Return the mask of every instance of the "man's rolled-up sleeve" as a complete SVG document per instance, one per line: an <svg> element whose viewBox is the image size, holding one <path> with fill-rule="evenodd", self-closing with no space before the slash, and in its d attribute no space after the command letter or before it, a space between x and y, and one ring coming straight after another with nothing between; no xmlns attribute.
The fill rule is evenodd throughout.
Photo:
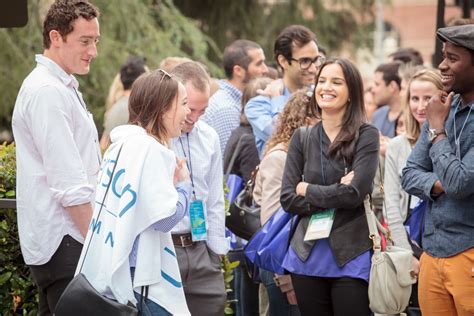
<svg viewBox="0 0 474 316"><path fill-rule="evenodd" d="M427 136L427 123L422 128L420 136L408 159L405 167L403 168L401 182L402 188L408 193L425 200L434 200L431 196L431 191L433 186L438 179L437 175L433 171L433 166L429 154L431 144Z"/></svg>

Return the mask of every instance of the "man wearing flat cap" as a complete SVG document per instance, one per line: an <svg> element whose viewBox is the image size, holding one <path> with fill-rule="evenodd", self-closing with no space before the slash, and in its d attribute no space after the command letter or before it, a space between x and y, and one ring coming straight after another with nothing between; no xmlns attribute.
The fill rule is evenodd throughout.
<svg viewBox="0 0 474 316"><path fill-rule="evenodd" d="M443 42L443 59L439 67L441 74L444 91L432 97L428 104L426 111L427 120L422 129L421 136L411 154L402 175L402 186L409 193L428 201L424 222L423 245L424 252L420 261L419 290L419 302L423 315L474 315L474 110L474 24L441 28L437 32L438 39Z"/></svg>

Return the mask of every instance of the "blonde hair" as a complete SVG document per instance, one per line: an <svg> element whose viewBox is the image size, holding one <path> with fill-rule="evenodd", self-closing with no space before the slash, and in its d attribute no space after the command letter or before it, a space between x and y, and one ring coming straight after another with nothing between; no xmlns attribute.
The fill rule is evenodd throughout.
<svg viewBox="0 0 474 316"><path fill-rule="evenodd" d="M265 154L267 154L272 148L281 143L286 147L288 146L290 139L296 129L302 126L310 124L311 120L315 117L310 110L310 96L307 95L307 89L302 89L293 94L285 106L283 112L279 114L277 127L265 146Z"/></svg>
<svg viewBox="0 0 474 316"><path fill-rule="evenodd" d="M120 73L118 73L114 78L112 83L109 89L108 95L106 101L106 105L105 107L107 112L117 101L119 99L124 95L124 87L121 81L120 77Z"/></svg>
<svg viewBox="0 0 474 316"><path fill-rule="evenodd" d="M169 56L171 57L167 57L160 62L159 67L159 68L164 70L167 72L171 72L173 68L180 64L187 62L191 62L192 60L186 57Z"/></svg>
<svg viewBox="0 0 474 316"><path fill-rule="evenodd" d="M416 120L410 108L410 97L411 99L410 90L411 84L415 81L421 81L430 82L434 84L438 90L443 90L443 86L441 81L441 77L438 71L434 69L422 69L415 73L408 82L403 114L404 115L405 131L408 141L409 139L410 144L414 145L419 137L421 129L419 124Z"/></svg>

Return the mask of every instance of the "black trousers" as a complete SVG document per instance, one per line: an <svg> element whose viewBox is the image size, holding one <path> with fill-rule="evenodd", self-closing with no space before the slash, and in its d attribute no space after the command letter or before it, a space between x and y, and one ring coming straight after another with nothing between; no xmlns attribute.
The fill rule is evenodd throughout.
<svg viewBox="0 0 474 316"><path fill-rule="evenodd" d="M368 283L364 280L352 278L324 278L292 274L291 276L300 312L302 316L345 316L349 315L354 316L368 316L372 313L369 308L368 289Z"/></svg>
<svg viewBox="0 0 474 316"><path fill-rule="evenodd" d="M32 272L33 278L39 289L39 315L41 316L52 315L55 309L57 303L62 293L74 276L76 268L82 249L82 244L77 241L67 234L63 238L58 248L50 260L50 261L43 265L31 265L29 266Z"/></svg>

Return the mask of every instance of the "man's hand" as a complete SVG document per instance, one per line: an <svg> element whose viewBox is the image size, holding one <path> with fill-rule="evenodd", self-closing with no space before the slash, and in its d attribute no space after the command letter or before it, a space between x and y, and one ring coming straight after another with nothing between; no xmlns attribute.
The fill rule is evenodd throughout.
<svg viewBox="0 0 474 316"><path fill-rule="evenodd" d="M86 237L90 222L92 217L93 211L92 207L90 203L86 203L84 204L67 207L65 207L72 219L74 223L78 228L80 232L84 238Z"/></svg>
<svg viewBox="0 0 474 316"><path fill-rule="evenodd" d="M266 88L262 90L263 89L258 89L257 92L258 94L266 96L271 98L272 97L278 96L283 94L284 86L283 80L281 79L277 79L268 84Z"/></svg>
<svg viewBox="0 0 474 316"><path fill-rule="evenodd" d="M452 99L454 95L454 92L450 92L449 95L443 91L441 91L431 97L428 103L426 110L426 116L429 123L429 128L436 129L444 129L444 124L448 116L451 105Z"/></svg>
<svg viewBox="0 0 474 316"><path fill-rule="evenodd" d="M438 196L444 193L445 192L443 187L440 181L438 179L434 184L431 190L431 194L434 196Z"/></svg>

